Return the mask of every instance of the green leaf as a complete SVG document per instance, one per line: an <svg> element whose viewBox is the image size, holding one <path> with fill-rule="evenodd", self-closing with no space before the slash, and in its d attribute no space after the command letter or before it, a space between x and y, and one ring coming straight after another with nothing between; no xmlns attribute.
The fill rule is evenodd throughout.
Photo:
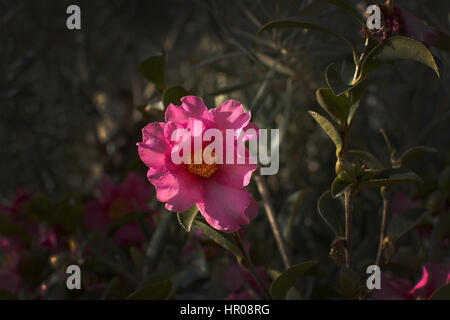
<svg viewBox="0 0 450 320"><path fill-rule="evenodd" d="M181 104L181 99L185 96L189 95L189 92L185 90L182 86L172 86L165 89L162 96L162 102L163 100L164 107L166 107L171 103L175 105L180 106Z"/></svg>
<svg viewBox="0 0 450 320"><path fill-rule="evenodd" d="M344 95L336 96L330 88L321 88L317 90L316 95L317 100L321 107L337 122L342 124L347 122L348 113L350 108L350 100Z"/></svg>
<svg viewBox="0 0 450 320"><path fill-rule="evenodd" d="M333 182L331 186L331 194L332 198L336 199L337 198L344 194L344 193L355 184L351 183L350 183L338 177L336 177Z"/></svg>
<svg viewBox="0 0 450 320"><path fill-rule="evenodd" d="M309 261L297 264L291 267L279 275L272 283L270 289L270 293L273 299L284 299L289 289L296 283L298 279L312 268L317 265L317 261Z"/></svg>
<svg viewBox="0 0 450 320"><path fill-rule="evenodd" d="M416 226L424 215L426 214L425 208L414 208L400 214L393 218L389 224L387 232L388 237L395 241L399 238L404 234Z"/></svg>
<svg viewBox="0 0 450 320"><path fill-rule="evenodd" d="M407 150L395 161L394 166L397 167L401 167L405 165L408 162L416 158L426 154L429 153L433 153L437 152L437 150L432 148L421 146L417 146L419 147L414 147Z"/></svg>
<svg viewBox="0 0 450 320"><path fill-rule="evenodd" d="M354 60L356 56L356 51L354 47L353 43L343 36L331 30L321 26L313 23L297 21L293 20L276 20L268 23L263 26L258 30L258 34L264 31L272 29L285 28L290 28L309 29L317 31L331 35L339 39L344 41L351 49L353 54Z"/></svg>
<svg viewBox="0 0 450 320"><path fill-rule="evenodd" d="M344 79L342 77L335 63L331 63L333 64L328 65L326 69L325 74L326 80L329 87L336 96L340 95L356 87L359 83L359 82L354 84L350 84Z"/></svg>
<svg viewBox="0 0 450 320"><path fill-rule="evenodd" d="M360 188L371 187L376 187L389 186L407 183L423 183L422 179L416 174L412 172L408 172L404 173L397 173L391 174L387 176L383 174L381 174L376 178L362 181L359 186Z"/></svg>
<svg viewBox="0 0 450 320"><path fill-rule="evenodd" d="M437 76L440 77L439 71L434 58L432 54L427 47L417 40L402 36L396 36L386 40L371 50L362 65L361 73L359 78L362 79L369 73L383 64L400 59L410 59L421 63L429 67L436 72Z"/></svg>
<svg viewBox="0 0 450 320"><path fill-rule="evenodd" d="M448 283L437 290L433 293L429 299L432 300L450 300L450 283Z"/></svg>
<svg viewBox="0 0 450 320"><path fill-rule="evenodd" d="M358 159L369 168L372 169L384 169L384 168L381 162L371 153L367 151L363 150L349 150L349 155Z"/></svg>
<svg viewBox="0 0 450 320"><path fill-rule="evenodd" d="M356 112L359 107L360 103L360 100L362 96L366 90L368 85L368 79L364 79L366 80L361 81L354 87L347 91L346 92L345 94L349 97L351 106L349 111L348 114L347 120L347 124L350 125Z"/></svg>
<svg viewBox="0 0 450 320"><path fill-rule="evenodd" d="M172 287L170 279L165 281L161 282L155 284L149 285L136 291L128 296L126 300L162 300L168 297Z"/></svg>
<svg viewBox="0 0 450 320"><path fill-rule="evenodd" d="M344 236L345 230L344 226L345 224L344 213L344 209L340 201L332 198L329 190L323 193L320 197L318 201L318 212L322 218L335 234L338 238Z"/></svg>
<svg viewBox="0 0 450 320"><path fill-rule="evenodd" d="M149 81L154 83L160 92L163 92L165 85L165 60L164 62L165 57L163 55L159 56L153 56L145 60L140 64L139 69L142 75Z"/></svg>
<svg viewBox="0 0 450 320"><path fill-rule="evenodd" d="M309 113L317 122L327 134L331 139L335 145L337 150L338 154L342 148L342 141L340 135L336 129L333 124L331 124L329 120L317 113L313 111L309 111Z"/></svg>
<svg viewBox="0 0 450 320"><path fill-rule="evenodd" d="M195 218L196 217L199 210L197 206L193 205L192 207L185 211L181 213L177 213L177 217L180 224L187 232L190 232L193 223Z"/></svg>
<svg viewBox="0 0 450 320"><path fill-rule="evenodd" d="M199 229L207 236L212 240L221 246L235 254L238 258L242 258L242 254L241 252L235 243L233 238L228 234L224 232L217 230L213 228L202 218L196 217L193 222L193 225Z"/></svg>

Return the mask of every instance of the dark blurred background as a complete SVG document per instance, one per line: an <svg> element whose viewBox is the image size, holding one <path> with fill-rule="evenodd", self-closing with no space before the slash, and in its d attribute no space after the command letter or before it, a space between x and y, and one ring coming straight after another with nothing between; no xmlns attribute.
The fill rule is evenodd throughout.
<svg viewBox="0 0 450 320"><path fill-rule="evenodd" d="M135 0L53 1L0 1L0 201L9 200L19 187L56 198L73 193L89 193L104 174L120 181L130 169L145 174L146 167L138 158L136 144L146 123L163 119L163 106L155 86L139 74L138 65L148 56L165 53L167 84L181 85L190 92L203 97L210 108L230 98L241 100L252 113L253 119L261 128L279 128L281 132L280 171L276 176L267 177L280 222L287 220L298 190L311 187L312 197L295 221L296 231L289 240L296 243L294 250L299 258L327 258L331 236L316 213L316 198L328 188L334 177L335 152L332 144L306 111L320 109L314 97L316 89L326 86L324 72L326 65L351 57L346 44L322 34L303 30L275 30L256 35L257 30L268 21L283 18L311 18L348 37L361 49L363 42L358 23L335 6L317 4L307 0L266 1L261 0L223 1L139 1ZM413 197L418 194L424 202L437 190L441 176L450 172L449 54L432 49L439 63L441 80L428 68L415 62L403 61L374 73L357 115L351 138L353 148L366 149L388 162L389 156L379 129L383 127L401 152L412 146L423 145L435 148L438 152L415 161L409 166L425 180L425 187L399 187ZM396 5L403 6L430 24L450 34L449 0L398 1ZM355 219L368 227L356 230L356 244L363 234L376 238L378 228L369 228L371 222L359 212L377 213L381 201L377 190L363 193L356 201ZM81 7L81 30L68 30L66 9L72 3ZM252 231L262 226L254 237L261 238L270 231L261 211ZM347 1L362 12L375 1Z"/></svg>

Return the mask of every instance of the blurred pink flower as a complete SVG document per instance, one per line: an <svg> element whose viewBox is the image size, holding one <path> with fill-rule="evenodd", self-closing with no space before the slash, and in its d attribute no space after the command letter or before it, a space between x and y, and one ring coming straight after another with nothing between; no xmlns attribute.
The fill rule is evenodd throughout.
<svg viewBox="0 0 450 320"><path fill-rule="evenodd" d="M0 204L0 212L6 213L8 217L14 220L16 220L19 213L21 207L30 200L31 200L34 195L34 193L24 192L23 188L19 188L16 192L14 199L11 205Z"/></svg>
<svg viewBox="0 0 450 320"><path fill-rule="evenodd" d="M256 164L196 164L174 164L171 157L172 148L179 143L171 140L172 132L176 129L188 129L192 140L194 135L194 123L202 123L202 135L205 130L213 128L225 133L225 129L232 129L239 133L248 128L259 129L250 120L251 112L245 113L240 102L233 100L229 100L214 109L208 110L201 98L193 96L187 96L181 99L182 103L180 107L170 104L167 108L165 114L165 122L156 122L148 124L142 131L143 135L143 141L138 143L138 151L141 159L149 168L147 176L150 182L155 186L158 200L166 203L166 208L171 211L182 212L196 204L203 216L211 226L217 229L231 232L236 231L256 217L258 210L258 206L253 197L245 188L249 183L253 172L258 168ZM235 137L234 146L234 155L237 155L237 142ZM248 161L249 154L247 152L246 157ZM224 159L226 153L224 148Z"/></svg>
<svg viewBox="0 0 450 320"><path fill-rule="evenodd" d="M381 289L377 290L373 290L371 298L377 300L406 300L429 299L436 290L449 283L450 283L450 264L425 263L422 268L422 277L415 286L412 286L410 282L399 278L392 278L384 276L381 276Z"/></svg>
<svg viewBox="0 0 450 320"><path fill-rule="evenodd" d="M394 193L391 199L391 206L392 216L394 217L407 211L411 209L414 209L420 207L421 203L413 199L411 199L407 193L402 191L401 191Z"/></svg>
<svg viewBox="0 0 450 320"><path fill-rule="evenodd" d="M401 7L395 6L394 10L400 18L400 22L403 29L403 33L407 36L421 42L426 46L430 46L434 45L439 38L441 32L437 28L430 26L426 24L420 19Z"/></svg>
<svg viewBox="0 0 450 320"><path fill-rule="evenodd" d="M20 244L16 242L11 239L4 237L0 237L0 289L8 292L12 294L15 294L19 286L21 277L20 277L18 269L18 264L20 259L20 255L23 248Z"/></svg>
<svg viewBox="0 0 450 320"><path fill-rule="evenodd" d="M225 286L232 292L227 296L226 300L245 300L254 299L260 297L264 297L264 294L250 273L250 272L236 262L232 262L228 267L224 273L224 280ZM269 286L271 282L270 276L267 273L264 268L260 267L256 267L256 270L264 283L264 285Z"/></svg>
<svg viewBox="0 0 450 320"><path fill-rule="evenodd" d="M118 185L113 183L109 177L105 177L98 187L99 195L98 199L94 199L86 203L84 209L86 226L92 230L100 230L110 225L116 220L127 214L137 211L154 211L149 208L147 203L152 193L150 188L142 177L134 173L129 173L124 182ZM118 245L134 245L139 246L144 239L144 235L136 222L131 222L124 225L111 237ZM153 222L151 216L149 216L149 222Z"/></svg>
<svg viewBox="0 0 450 320"><path fill-rule="evenodd" d="M371 38L378 42L394 36L401 35L414 39L421 42L427 46L433 46L438 40L441 34L440 30L426 24L420 19L405 9L397 6L390 10L386 5L381 5L380 7L383 17L382 28L378 29L368 30ZM365 34L365 29L361 30L363 37Z"/></svg>

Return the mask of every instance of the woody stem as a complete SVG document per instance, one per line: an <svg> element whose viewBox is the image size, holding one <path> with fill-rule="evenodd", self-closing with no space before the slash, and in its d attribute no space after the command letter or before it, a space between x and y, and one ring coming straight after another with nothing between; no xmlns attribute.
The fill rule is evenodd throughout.
<svg viewBox="0 0 450 320"><path fill-rule="evenodd" d="M386 230L388 219L388 209L389 199L390 193L389 195L389 190L385 189L384 190L382 189L383 206L382 217L380 234L378 251L375 264L379 266L380 266L383 249L383 244L386 232Z"/></svg>
<svg viewBox="0 0 450 320"><path fill-rule="evenodd" d="M278 247L284 263L285 268L287 269L291 266L289 254L285 240L282 234L279 226L276 220L273 207L270 200L270 195L265 181L262 176L254 176L258 191L261 195L264 205L265 211L267 216L276 241Z"/></svg>

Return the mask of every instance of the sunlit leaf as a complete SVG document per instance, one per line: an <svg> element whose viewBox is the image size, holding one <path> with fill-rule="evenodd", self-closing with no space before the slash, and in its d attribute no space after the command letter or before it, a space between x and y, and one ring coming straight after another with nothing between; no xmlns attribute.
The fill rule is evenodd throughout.
<svg viewBox="0 0 450 320"><path fill-rule="evenodd" d="M301 263L297 264L291 267L279 275L272 283L270 289L270 293L273 299L284 299L288 291L299 279L303 275L317 265L317 261L308 261Z"/></svg>
<svg viewBox="0 0 450 320"><path fill-rule="evenodd" d="M383 169L384 167L380 161L371 153L367 151L363 150L349 150L349 155L357 159L358 159L369 168L374 169Z"/></svg>
<svg viewBox="0 0 450 320"><path fill-rule="evenodd" d="M181 213L177 213L177 217L180 224L187 232L190 232L193 223L195 218L197 215L199 210L197 206L195 205L193 206L187 210Z"/></svg>
<svg viewBox="0 0 450 320"><path fill-rule="evenodd" d="M433 69L439 78L440 74L436 62L432 54L426 46L419 41L403 36L396 36L386 40L371 50L367 57L363 62L360 77L362 79L369 73L385 63L394 61L400 59L410 59L421 63Z"/></svg>
<svg viewBox="0 0 450 320"><path fill-rule="evenodd" d="M329 87L335 95L340 95L356 87L359 83L351 84L344 79L340 73L336 64L332 63L333 64L328 65L325 72L325 76L327 83Z"/></svg>
<svg viewBox="0 0 450 320"><path fill-rule="evenodd" d="M349 98L343 95L336 96L330 88L321 88L317 90L316 95L317 100L321 107L333 117L336 122L341 123L346 123L350 106L350 102Z"/></svg>
<svg viewBox="0 0 450 320"><path fill-rule="evenodd" d="M336 177L333 182L331 186L331 192L332 198L337 198L341 196L348 190L353 186L353 183L350 183L338 177Z"/></svg>
<svg viewBox="0 0 450 320"><path fill-rule="evenodd" d="M338 152L342 149L342 141L340 135L332 123L324 117L317 113L313 111L309 111L309 113L317 122L321 127L327 134L331 139L335 145Z"/></svg>
<svg viewBox="0 0 450 320"><path fill-rule="evenodd" d="M349 109L347 120L347 124L350 125L356 112L359 107L360 103L360 100L362 96L366 90L368 85L368 79L364 79L366 80L361 81L354 87L344 93L346 95L347 95L350 100L350 111Z"/></svg>

